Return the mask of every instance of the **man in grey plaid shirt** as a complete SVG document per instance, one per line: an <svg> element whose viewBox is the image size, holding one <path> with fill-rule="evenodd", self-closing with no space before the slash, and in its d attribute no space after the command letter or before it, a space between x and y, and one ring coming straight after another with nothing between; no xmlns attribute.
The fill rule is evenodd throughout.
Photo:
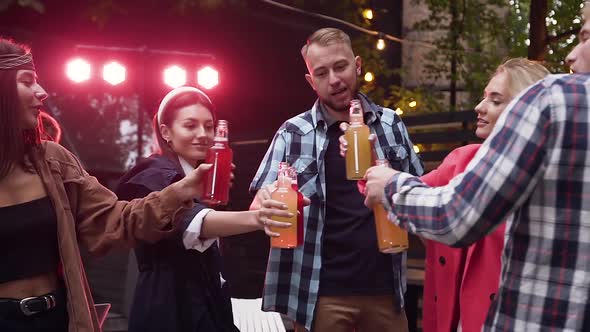
<svg viewBox="0 0 590 332"><path fill-rule="evenodd" d="M412 175L375 166L367 171L366 205L386 197L391 220L418 235L447 244L461 246L471 244L492 231L510 214L514 213L514 219L507 225L500 288L487 316L483 331L590 331L590 55L590 21L586 20L579 34L579 43L566 59L575 75L550 75L516 97L499 118L491 136L486 140L464 172L444 187L430 188ZM587 20L590 8L586 7L583 13Z"/></svg>
<svg viewBox="0 0 590 332"><path fill-rule="evenodd" d="M345 161L339 154L340 123L349 121L349 102L355 98L360 99L363 106L365 122L376 137L375 150L378 157L388 159L392 166L415 175L422 175L423 169L421 161L414 151L405 126L393 110L378 106L358 91L358 77L361 73L361 59L353 53L349 38L342 30L328 28L315 31L301 51L309 72L306 78L319 97L311 109L288 120L279 128L249 188L258 195L253 204L261 197L267 197L269 193L265 186L276 181L279 162L286 161L297 169L299 190L312 202L304 211L304 245L294 249L271 248L265 281L262 309L284 313L294 320L298 331L308 330L338 332L407 331L408 327L403 307L403 297L405 289L405 253L390 255L380 253L377 246L373 213L363 205L363 198L357 190L356 182L347 180L345 174Z"/></svg>

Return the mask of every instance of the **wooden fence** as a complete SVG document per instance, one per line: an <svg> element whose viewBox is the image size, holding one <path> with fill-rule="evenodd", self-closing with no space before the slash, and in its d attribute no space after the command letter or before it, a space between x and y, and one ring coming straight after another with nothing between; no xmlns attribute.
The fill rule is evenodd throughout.
<svg viewBox="0 0 590 332"><path fill-rule="evenodd" d="M414 116L409 116L403 117L403 121L408 129L412 143L421 147L420 155L425 164L427 171L435 168L454 148L471 143L477 143L482 141L475 134L475 126L477 119L476 113L472 110L464 111L436 113Z"/></svg>

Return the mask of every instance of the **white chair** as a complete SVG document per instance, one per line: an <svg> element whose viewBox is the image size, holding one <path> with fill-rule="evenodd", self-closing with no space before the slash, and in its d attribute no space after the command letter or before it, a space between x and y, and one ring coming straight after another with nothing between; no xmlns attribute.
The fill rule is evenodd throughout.
<svg viewBox="0 0 590 332"><path fill-rule="evenodd" d="M98 318L100 326L101 329L103 325L106 318L111 307L111 303L102 303L100 304L96 304L94 305Z"/></svg>
<svg viewBox="0 0 590 332"><path fill-rule="evenodd" d="M262 298L254 299L241 299L231 298L234 323L241 332L286 332L286 330L280 314L275 312L265 312L261 310L262 302Z"/></svg>

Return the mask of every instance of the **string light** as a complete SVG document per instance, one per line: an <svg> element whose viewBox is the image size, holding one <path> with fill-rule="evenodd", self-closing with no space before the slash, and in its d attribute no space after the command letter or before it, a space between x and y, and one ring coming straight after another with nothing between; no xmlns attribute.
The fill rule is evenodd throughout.
<svg viewBox="0 0 590 332"><path fill-rule="evenodd" d="M367 82L372 82L374 80L374 76L372 72L367 72L364 76L364 80Z"/></svg>
<svg viewBox="0 0 590 332"><path fill-rule="evenodd" d="M413 149L415 153L420 153L420 149L419 146L415 145L414 144Z"/></svg>
<svg viewBox="0 0 590 332"><path fill-rule="evenodd" d="M280 8L308 16L342 24L350 28L372 36L378 36L382 34L384 39L400 43L406 42L443 51L461 54L490 54L490 53L477 50L455 50L442 48L434 43L420 40L400 38L392 35L373 30L368 29L341 19L317 13L304 10L275 1L271 0L260 0L261 2ZM363 12L363 17L365 11L370 10L368 9ZM371 9L371 18L373 14Z"/></svg>
<svg viewBox="0 0 590 332"><path fill-rule="evenodd" d="M403 113L404 113L402 109L398 107L395 111L395 113L399 116L403 115Z"/></svg>
<svg viewBox="0 0 590 332"><path fill-rule="evenodd" d="M417 102L416 101L412 101L409 103L409 107L413 108L417 106Z"/></svg>
<svg viewBox="0 0 590 332"><path fill-rule="evenodd" d="M373 13L374 12L370 9L364 9L362 13L364 18L369 19L367 20L372 20L374 18Z"/></svg>
<svg viewBox="0 0 590 332"><path fill-rule="evenodd" d="M377 41L376 47L378 50L382 50L385 49L385 40L381 38Z"/></svg>

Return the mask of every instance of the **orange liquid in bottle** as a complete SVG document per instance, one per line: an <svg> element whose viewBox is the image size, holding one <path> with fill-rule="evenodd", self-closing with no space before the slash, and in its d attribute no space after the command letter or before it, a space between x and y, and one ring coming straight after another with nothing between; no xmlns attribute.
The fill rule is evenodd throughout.
<svg viewBox="0 0 590 332"><path fill-rule="evenodd" d="M378 246L380 251L384 253L398 253L408 249L409 247L408 233L404 230L393 224L387 217L387 212L381 204L376 204L373 209L374 213Z"/></svg>
<svg viewBox="0 0 590 332"><path fill-rule="evenodd" d="M351 124L345 134L345 137L348 143L348 148L346 154L346 175L348 180L359 180L363 178L368 168L370 168L372 163L371 146L368 138L370 133L369 129L365 124L357 125Z"/></svg>
<svg viewBox="0 0 590 332"><path fill-rule="evenodd" d="M272 199L285 203L288 207L288 211L294 215L289 218L278 217L274 216L271 219L282 222L287 222L291 224L291 226L287 228L270 227L272 231L280 234L280 237L271 237L271 246L277 248L294 248L298 245L297 240L297 218L298 196L297 192L292 188L291 179L287 176L279 177L279 186L271 195ZM281 181L283 181L284 185L281 185Z"/></svg>

